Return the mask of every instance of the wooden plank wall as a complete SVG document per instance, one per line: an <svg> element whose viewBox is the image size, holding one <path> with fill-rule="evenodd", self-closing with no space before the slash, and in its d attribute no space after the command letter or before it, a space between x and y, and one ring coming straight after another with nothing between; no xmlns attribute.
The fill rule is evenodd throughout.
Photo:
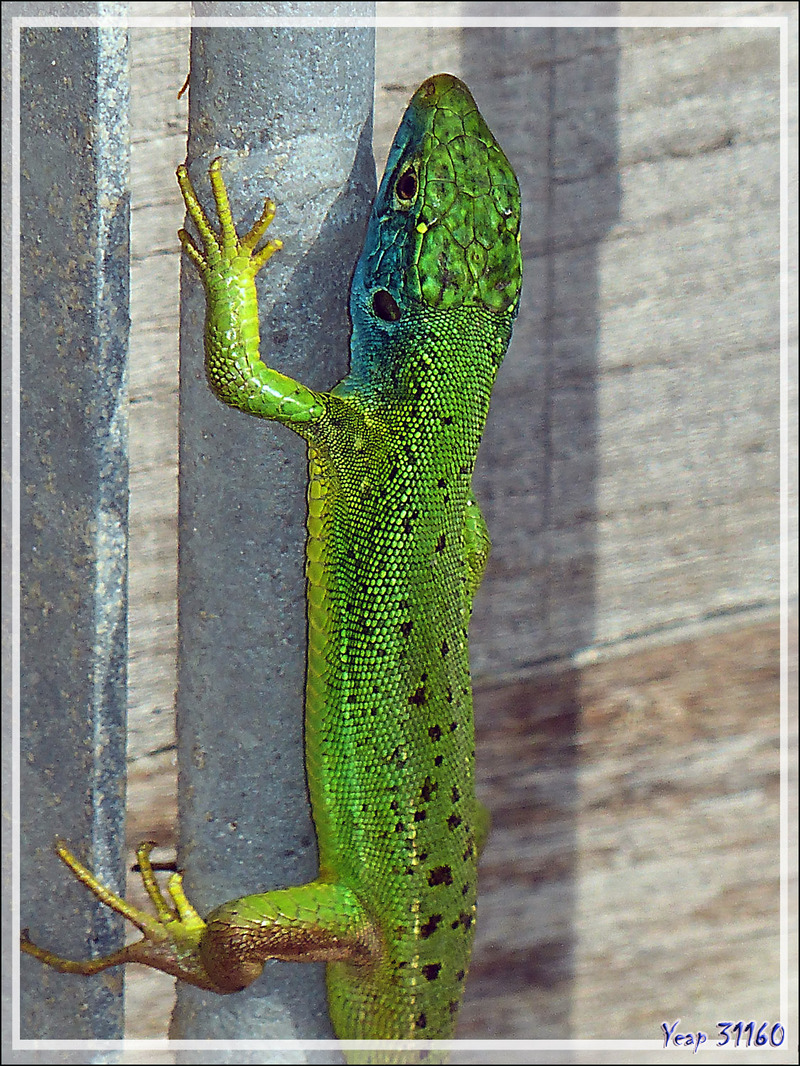
<svg viewBox="0 0 800 1066"><path fill-rule="evenodd" d="M495 817L484 861L477 949L460 1035L464 1037L657 1037L666 1018L711 1031L720 1016L777 1020L778 398L778 40L774 29L600 29L581 31L389 30L379 33L376 150L380 165L409 94L427 74L446 69L464 77L521 176L525 206L526 301L497 388L476 483L495 547L473 626L481 790ZM185 104L174 99L187 71L188 35L184 30L140 30L133 36L137 135L134 156L134 362L131 379L133 454L131 577L131 838L171 839L174 816L171 709L174 689L178 227L183 221L173 173L185 150ZM765 15L795 12L789 3L513 4L514 14ZM169 980L128 969L130 1035L155 1035L167 1026ZM392 14L509 14L499 4L378 4ZM148 14L183 14L187 5L152 3Z"/></svg>

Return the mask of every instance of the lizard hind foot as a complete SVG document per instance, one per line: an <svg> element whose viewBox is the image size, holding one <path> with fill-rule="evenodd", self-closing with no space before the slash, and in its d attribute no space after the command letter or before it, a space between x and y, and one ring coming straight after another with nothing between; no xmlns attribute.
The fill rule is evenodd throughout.
<svg viewBox="0 0 800 1066"><path fill-rule="evenodd" d="M104 904L124 917L143 932L143 938L107 955L91 959L75 960L66 958L38 946L31 939L27 929L22 930L20 947L23 952L61 972L85 975L94 975L108 968L130 962L137 962L162 971L203 988L218 992L223 991L209 976L200 958L199 946L206 924L189 902L184 893L180 874L173 874L166 886L173 905L167 902L156 880L149 857L154 843L143 842L137 850L137 858L144 886L156 912L155 916L130 904L100 882L95 875L76 858L63 842L57 840L55 850L61 859L81 882Z"/></svg>

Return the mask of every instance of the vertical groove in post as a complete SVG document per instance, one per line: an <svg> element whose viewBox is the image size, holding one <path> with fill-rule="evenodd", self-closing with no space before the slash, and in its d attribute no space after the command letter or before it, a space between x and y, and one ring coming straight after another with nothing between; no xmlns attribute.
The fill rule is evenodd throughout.
<svg viewBox="0 0 800 1066"><path fill-rule="evenodd" d="M112 28L37 28L21 30L21 500L20 533L21 603L21 839L22 921L37 942L71 958L106 953L122 945L122 920L100 904L62 866L52 851L54 835L63 836L112 889L124 886L124 803L127 624L127 367L129 312L128 252L129 230L128 46L126 32ZM122 1037L122 973L118 969L90 979L59 974L23 956L21 1034L26 1038L83 1039ZM100 5L104 14L120 14L119 5Z"/></svg>
<svg viewBox="0 0 800 1066"><path fill-rule="evenodd" d="M186 870L189 896L201 912L234 897L308 881L317 874L315 841L305 784L303 756L303 698L306 636L304 562L307 462L304 444L288 430L226 408L210 394L203 370L203 292L195 268L184 261L181 356L178 750L179 754L180 866ZM311 387L330 388L346 373L349 361L348 292L376 185L371 149L374 54L374 29L196 28L192 40L189 156L191 177L209 214L208 163L218 155L240 234L257 218L267 194L277 202L272 232L284 245L258 277L263 359ZM171 1036L188 1038L309 1038L330 1036L322 965L269 962L260 980L237 996L218 997L181 985ZM372 15L374 4L217 4L196 4L196 15Z"/></svg>

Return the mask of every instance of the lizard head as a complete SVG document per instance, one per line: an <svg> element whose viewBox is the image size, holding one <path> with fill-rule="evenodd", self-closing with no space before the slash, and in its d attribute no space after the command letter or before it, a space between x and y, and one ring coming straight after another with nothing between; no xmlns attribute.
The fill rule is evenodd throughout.
<svg viewBox="0 0 800 1066"><path fill-rule="evenodd" d="M387 323L399 321L409 312L476 307L500 316L515 316L521 288L521 260L519 244L520 208L519 188L514 172L479 112L467 86L450 74L441 74L427 79L412 97L390 151L385 172L372 212L365 244L353 281L353 304Z"/></svg>

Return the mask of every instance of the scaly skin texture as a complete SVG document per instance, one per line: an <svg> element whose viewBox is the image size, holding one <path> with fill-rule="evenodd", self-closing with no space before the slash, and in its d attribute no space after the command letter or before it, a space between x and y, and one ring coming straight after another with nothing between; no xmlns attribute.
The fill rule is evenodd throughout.
<svg viewBox="0 0 800 1066"><path fill-rule="evenodd" d="M90 973L126 961L141 961L216 992L236 991L257 977L266 958L327 960L330 1011L339 1038L446 1038L452 1035L469 963L476 913L476 861L487 818L474 794L474 737L467 640L470 607L488 556L489 538L470 484L495 374L508 345L520 294L519 195L515 176L463 84L448 74L428 79L413 96L392 148L351 290L351 372L331 393L317 393L267 367L260 359L255 274L280 245L276 240L255 251L275 212L270 201L250 234L237 238L217 159L209 170L222 234L215 234L182 167L177 175L202 246L181 230L182 245L199 269L207 294L206 371L217 397L254 415L282 421L307 441L309 454L307 577L309 634L306 700L306 762L320 857L320 875L308 885L232 900L201 919L183 896L178 874L170 880L171 907L155 884L144 844L138 857L157 918L140 913L107 891L61 845L59 854L90 889L141 927L146 938L106 959L70 963L25 941L24 950L61 969Z"/></svg>

